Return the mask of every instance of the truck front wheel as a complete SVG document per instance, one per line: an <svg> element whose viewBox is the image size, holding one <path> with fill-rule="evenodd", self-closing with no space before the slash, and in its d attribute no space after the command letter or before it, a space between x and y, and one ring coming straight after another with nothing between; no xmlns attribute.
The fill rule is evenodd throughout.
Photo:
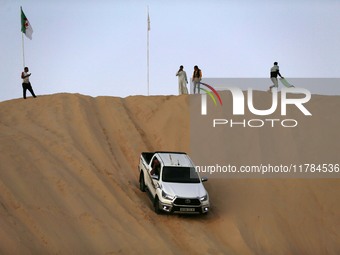
<svg viewBox="0 0 340 255"><path fill-rule="evenodd" d="M141 191L144 192L146 191L145 181L144 180L144 175L142 171L140 174L139 182L139 186Z"/></svg>
<svg viewBox="0 0 340 255"><path fill-rule="evenodd" d="M161 211L158 197L156 196L154 200L154 210L156 214L161 214Z"/></svg>

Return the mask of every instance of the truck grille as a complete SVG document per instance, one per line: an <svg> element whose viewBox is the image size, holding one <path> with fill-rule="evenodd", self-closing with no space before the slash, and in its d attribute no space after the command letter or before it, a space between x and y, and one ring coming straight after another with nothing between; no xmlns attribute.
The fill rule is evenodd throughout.
<svg viewBox="0 0 340 255"><path fill-rule="evenodd" d="M175 205L186 206L197 206L201 205L200 200L196 198L176 198L174 202Z"/></svg>

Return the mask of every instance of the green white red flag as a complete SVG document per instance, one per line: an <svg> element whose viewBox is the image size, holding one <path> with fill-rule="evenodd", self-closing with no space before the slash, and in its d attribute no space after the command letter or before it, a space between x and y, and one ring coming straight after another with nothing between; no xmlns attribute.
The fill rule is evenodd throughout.
<svg viewBox="0 0 340 255"><path fill-rule="evenodd" d="M21 8L21 29L22 33L24 33L28 39L32 40L33 29L25 15L22 9L22 6Z"/></svg>

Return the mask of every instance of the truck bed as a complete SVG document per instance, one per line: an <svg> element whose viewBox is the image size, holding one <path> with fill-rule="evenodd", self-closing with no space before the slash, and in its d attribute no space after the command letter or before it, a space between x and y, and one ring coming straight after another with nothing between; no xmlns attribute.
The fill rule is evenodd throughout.
<svg viewBox="0 0 340 255"><path fill-rule="evenodd" d="M157 153L164 153L179 154L187 154L183 152L179 152L165 151L157 151L155 152L142 152L141 155L143 158L145 162L145 163L149 164L151 159L152 159L153 155Z"/></svg>
<svg viewBox="0 0 340 255"><path fill-rule="evenodd" d="M150 162L150 161L155 153L156 152L142 152L141 155L146 163L148 166Z"/></svg>

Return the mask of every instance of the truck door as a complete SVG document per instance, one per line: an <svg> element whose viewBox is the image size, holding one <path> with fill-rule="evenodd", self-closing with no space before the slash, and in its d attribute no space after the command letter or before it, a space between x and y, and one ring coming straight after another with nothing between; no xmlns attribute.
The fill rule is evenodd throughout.
<svg viewBox="0 0 340 255"><path fill-rule="evenodd" d="M160 177L161 164L159 158L155 155L151 160L149 165L147 166L149 167L148 172L148 177L146 181L150 191L153 197L155 197L157 186L158 188L158 181Z"/></svg>

